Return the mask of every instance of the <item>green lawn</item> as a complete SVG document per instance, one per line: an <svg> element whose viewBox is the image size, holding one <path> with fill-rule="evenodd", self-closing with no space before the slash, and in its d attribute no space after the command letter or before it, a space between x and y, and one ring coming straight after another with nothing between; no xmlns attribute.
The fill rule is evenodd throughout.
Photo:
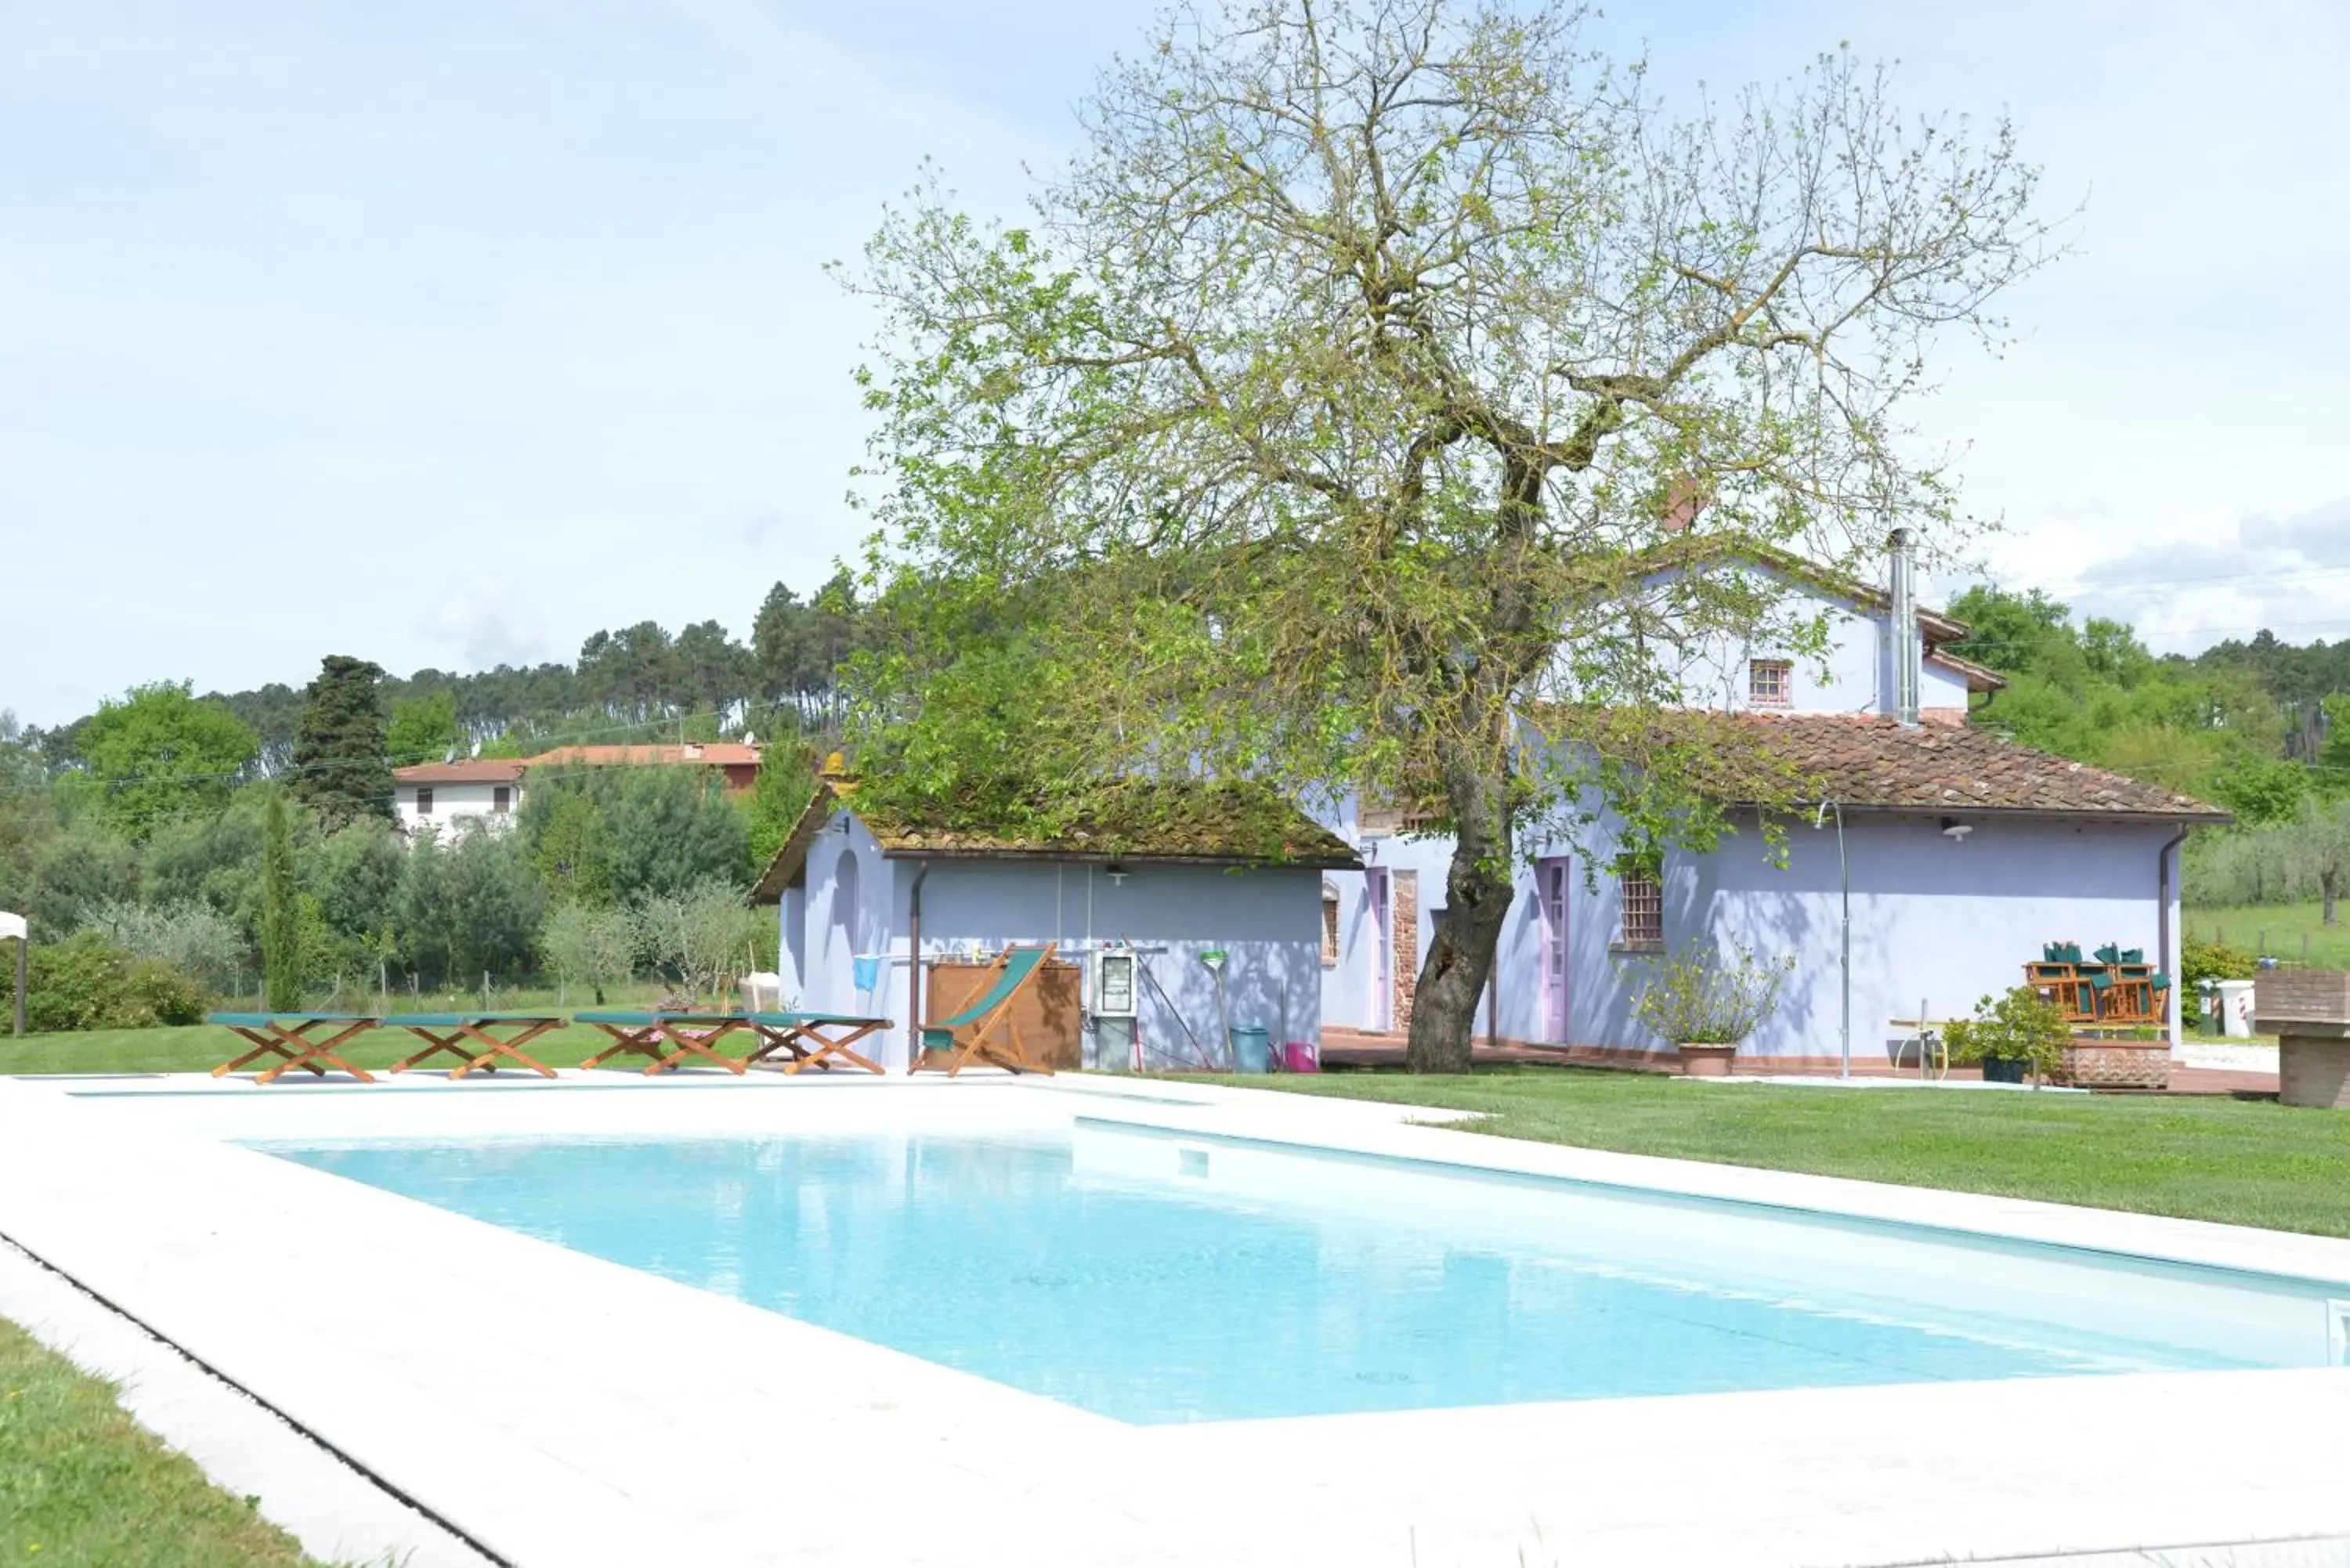
<svg viewBox="0 0 2350 1568"><path fill-rule="evenodd" d="M2199 908L2185 910L2183 920L2186 932L2191 936L2220 939L2257 954L2262 952L2323 968L2350 969L2350 901L2345 901L2339 911L2342 922L2329 928L2322 922L2322 907L2317 903L2234 908Z"/></svg>
<svg viewBox="0 0 2350 1568"><path fill-rule="evenodd" d="M2350 1237L2350 1115L2225 1098L2043 1095L1926 1089L1831 1089L1754 1085L1719 1086L1654 1075L1535 1066L1484 1068L1462 1078L1368 1070L1221 1080L1257 1087L1492 1113L1477 1129L1499 1135L1596 1148L1991 1193Z"/></svg>
<svg viewBox="0 0 2350 1568"><path fill-rule="evenodd" d="M199 1026L34 1034L18 1039L0 1034L0 1074L204 1072L250 1048L223 1027ZM572 1025L540 1037L522 1049L551 1067L572 1067L611 1043L608 1035L589 1026ZM370 1070L388 1066L422 1048L424 1043L401 1030L381 1030L357 1037L341 1054L356 1065ZM457 1059L442 1052L418 1069L443 1069L455 1064ZM612 1070L625 1069L631 1059L640 1071L647 1060L641 1056L616 1058ZM278 1059L265 1056L244 1071L255 1072Z"/></svg>
<svg viewBox="0 0 2350 1568"><path fill-rule="evenodd" d="M252 1505L213 1486L191 1459L168 1448L120 1408L110 1385L82 1373L9 1322L0 1321L0 1562L87 1568L215 1568L219 1565L292 1565L311 1563L293 1538L258 1515Z"/></svg>

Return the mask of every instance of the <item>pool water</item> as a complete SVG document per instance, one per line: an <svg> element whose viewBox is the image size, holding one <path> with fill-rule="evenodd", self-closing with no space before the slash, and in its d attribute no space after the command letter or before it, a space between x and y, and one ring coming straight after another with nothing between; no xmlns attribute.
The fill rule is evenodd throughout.
<svg viewBox="0 0 2350 1568"><path fill-rule="evenodd" d="M1084 1128L1068 1134L909 1134L781 1137L261 1146L316 1168L1134 1424L1758 1389L2325 1363L2334 1323L2321 1287L1578 1187Z"/></svg>

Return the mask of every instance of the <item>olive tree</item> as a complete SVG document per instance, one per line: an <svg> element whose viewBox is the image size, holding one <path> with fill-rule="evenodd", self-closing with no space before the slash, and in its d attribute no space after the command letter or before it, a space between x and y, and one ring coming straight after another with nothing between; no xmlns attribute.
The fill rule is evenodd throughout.
<svg viewBox="0 0 2350 1568"><path fill-rule="evenodd" d="M2008 127L1902 117L1881 73L1835 53L1791 83L1676 116L1645 83L1583 45L1575 9L1433 0L1263 0L1222 12L1176 11L1082 106L1082 148L1034 192L1032 218L1010 226L966 216L934 176L888 215L847 285L879 304L883 325L863 379L878 424L865 495L881 523L868 574L885 597L857 677L868 789L949 791L1050 813L1143 771L1252 778L1321 800L1356 792L1402 805L1457 845L1414 1006L1409 1058L1418 1069L1460 1068L1529 830L1578 833L1617 805L1653 846L1713 821L1683 790L1668 729L1639 721L1674 704L1690 651L1709 639L1762 635L1812 647L1822 632L1767 576L1669 568L1730 535L1849 568L1898 522L1950 532L1945 474L1915 458L1901 407L1927 385L1927 352L1944 333L1995 337L1994 296L2048 254Z"/></svg>

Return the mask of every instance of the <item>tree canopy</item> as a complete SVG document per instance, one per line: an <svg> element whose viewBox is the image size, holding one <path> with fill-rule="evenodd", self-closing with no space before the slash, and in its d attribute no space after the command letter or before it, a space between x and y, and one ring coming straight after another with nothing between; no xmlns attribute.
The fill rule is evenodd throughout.
<svg viewBox="0 0 2350 1568"><path fill-rule="evenodd" d="M214 703L192 698L190 683L163 681L132 689L120 701L109 701L82 726L79 745L101 794L101 808L109 822L132 840L144 840L164 821L200 808L217 808L258 750L254 733L233 714Z"/></svg>
<svg viewBox="0 0 2350 1568"><path fill-rule="evenodd" d="M851 280L886 316L866 384L877 420L873 501L885 529L870 573L889 596L862 668L868 747L892 759L946 758L954 786L1056 802L1174 764L1326 798L1345 789L1422 801L1459 846L1416 995L1410 1059L1420 1069L1466 1066L1471 1023L1509 899L1514 842L1534 822L1575 823L1626 774L1607 765L1613 714L1671 701L1679 647L1717 634L1804 636L1768 593L1731 574L1657 571L1660 549L1711 533L1796 548L1833 568L1877 545L1889 523L1951 523L1943 476L1905 460L1901 410L1943 333L1996 333L1992 300L2046 253L2008 129L1900 116L1879 73L1830 55L1798 81L1681 119L1580 41L1578 12L1553 3L1515 12L1440 0L1324 5L1266 0L1216 16L1178 11L1082 107L1083 149L1035 193L1033 221L1004 227L971 219L932 179L888 217ZM1665 800L1647 826L1669 834L1690 817ZM1642 766L1646 805L1671 767Z"/></svg>

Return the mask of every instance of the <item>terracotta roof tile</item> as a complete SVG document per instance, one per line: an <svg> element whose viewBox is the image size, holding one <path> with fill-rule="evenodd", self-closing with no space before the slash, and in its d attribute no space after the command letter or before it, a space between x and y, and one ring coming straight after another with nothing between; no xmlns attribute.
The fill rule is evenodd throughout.
<svg viewBox="0 0 2350 1568"><path fill-rule="evenodd" d="M399 784L430 785L444 784L515 784L522 778L525 763L517 760L476 758L450 762L420 763L393 769L394 777Z"/></svg>
<svg viewBox="0 0 2350 1568"><path fill-rule="evenodd" d="M1741 713L1730 721L1760 741L1763 752L1801 776L1813 798L1834 798L1847 807L1925 811L2012 811L2217 822L2230 819L2220 808L2148 783L2019 745L1970 724L1927 724L1908 729L1887 718L1857 715Z"/></svg>
<svg viewBox="0 0 2350 1568"><path fill-rule="evenodd" d="M710 742L699 744L623 744L561 746L525 760L528 766L587 765L668 765L694 763L708 766L751 765L759 763L760 752L757 746L735 742Z"/></svg>

